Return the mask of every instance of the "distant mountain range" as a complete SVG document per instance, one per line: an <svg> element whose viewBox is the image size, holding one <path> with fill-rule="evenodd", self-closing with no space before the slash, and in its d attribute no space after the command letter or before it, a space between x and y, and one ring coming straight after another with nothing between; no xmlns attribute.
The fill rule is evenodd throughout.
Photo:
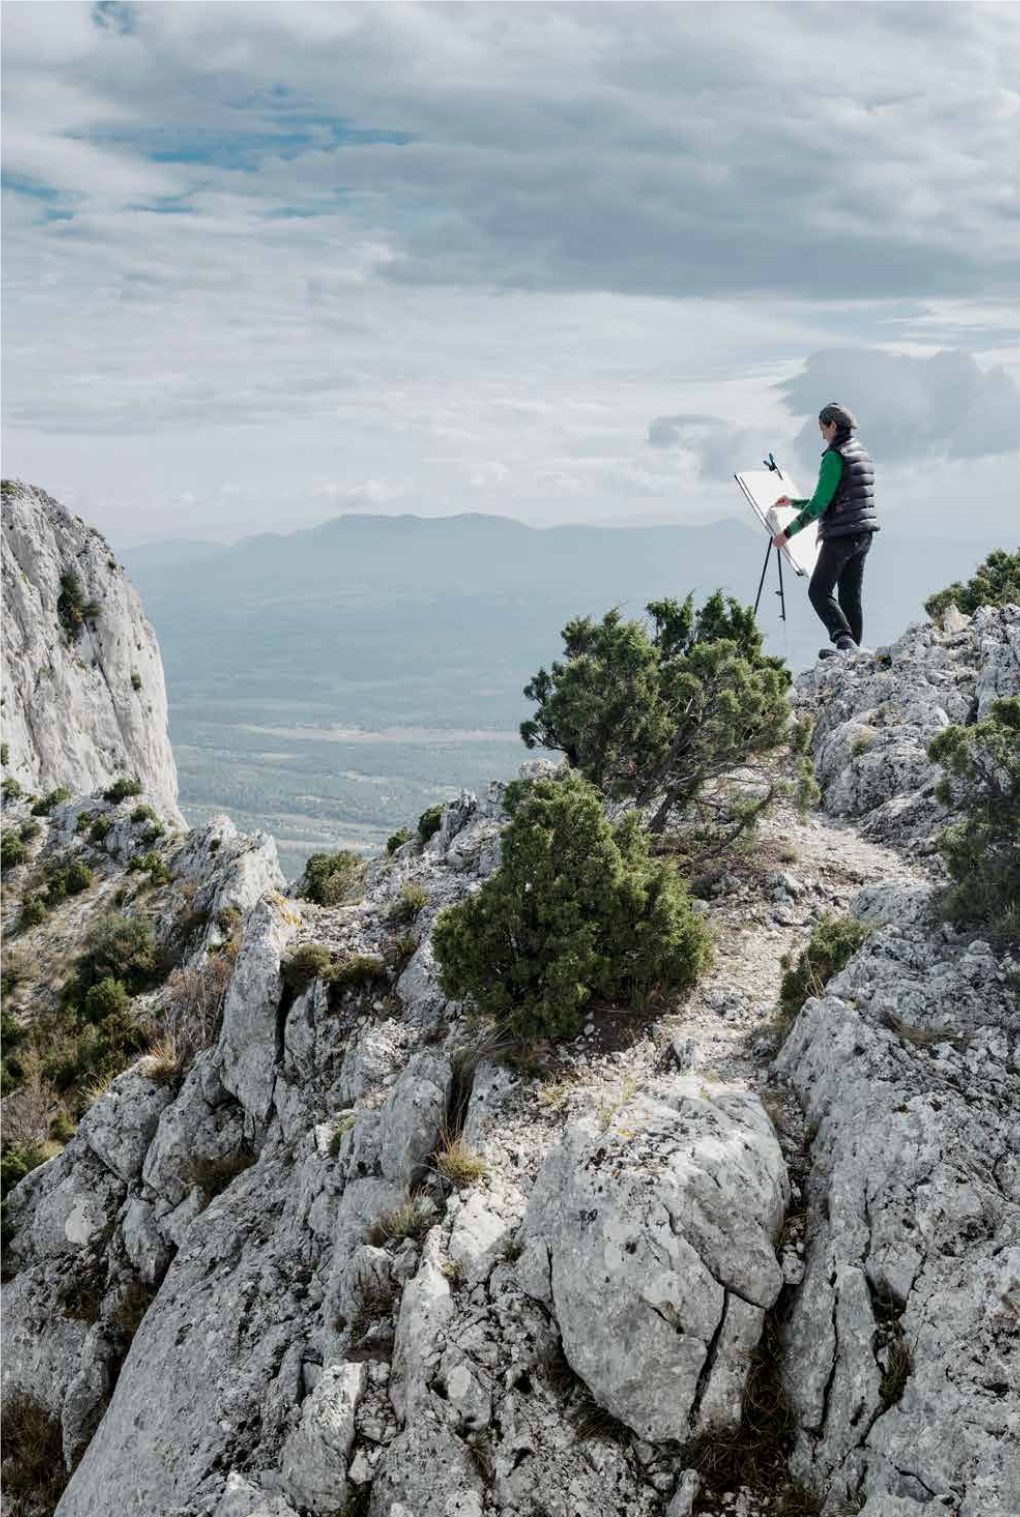
<svg viewBox="0 0 1020 1517"><path fill-rule="evenodd" d="M471 513L438 518L361 514L340 516L310 530L255 535L228 547L184 540L119 551L160 638L170 698L171 727L186 813L228 807L243 826L267 825L297 857L337 836L366 847L436 798L511 770L527 753L513 735L528 710L521 688L540 665L559 656L561 627L575 613L601 614L614 604L636 618L650 599L694 591L698 601L718 586L744 603L753 602L766 547L765 533L737 519L696 526L534 528L509 518ZM923 598L951 580L967 576L997 542L908 541L885 529L871 550L865 582L866 640L872 645L890 640L923 614ZM759 615L772 651L785 655L796 670L813 662L826 636L807 602L805 582L786 575L788 623L779 622L773 566ZM378 748L363 737L347 748L329 728L391 731ZM478 728L506 734L504 743L466 737ZM391 729L407 729L407 744L394 744Z"/></svg>

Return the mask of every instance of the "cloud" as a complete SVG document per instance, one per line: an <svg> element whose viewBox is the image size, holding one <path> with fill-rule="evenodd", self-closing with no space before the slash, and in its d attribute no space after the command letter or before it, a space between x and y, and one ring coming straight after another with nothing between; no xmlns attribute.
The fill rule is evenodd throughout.
<svg viewBox="0 0 1020 1517"><path fill-rule="evenodd" d="M674 449L692 455L700 472L708 478L731 480L737 467L748 466L762 446L759 434L717 416L696 414L679 414L656 417L648 424L647 443L656 449Z"/></svg>
<svg viewBox="0 0 1020 1517"><path fill-rule="evenodd" d="M860 5L839 29L839 76L825 66L836 14L826 6L741 5L737 27L732 7L600 5L163 4L69 6L67 41L53 40L31 5L4 10L5 73L27 83L76 83L105 97L110 111L53 127L44 104L6 101L13 167L73 196L71 212L180 194L186 214L201 215L193 198L202 190L252 197L264 218L295 221L343 211L380 252L379 276L402 285L466 284L535 290L608 290L664 296L767 293L836 298L1012 293L1016 290L1014 169L1019 107L1008 63L1020 39L1020 20L1012 7ZM917 87L916 27L924 22L924 88Z"/></svg>
<svg viewBox="0 0 1020 1517"><path fill-rule="evenodd" d="M816 459L820 446L816 416L828 400L840 400L857 415L861 435L876 458L898 463L921 458L973 459L1016 452L1020 438L1020 392L1001 366L982 371L972 355L961 351L942 351L926 357L892 354L874 349L831 349L811 354L801 372L777 386L792 412L809 414L795 441L801 458Z"/></svg>

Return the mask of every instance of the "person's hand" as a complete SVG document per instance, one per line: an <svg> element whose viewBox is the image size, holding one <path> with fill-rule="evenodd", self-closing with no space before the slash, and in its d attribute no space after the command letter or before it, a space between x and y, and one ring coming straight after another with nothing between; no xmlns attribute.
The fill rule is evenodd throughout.
<svg viewBox="0 0 1020 1517"><path fill-rule="evenodd" d="M786 544L790 540L786 531L783 531L773 536L772 543L777 549Z"/></svg>
<svg viewBox="0 0 1020 1517"><path fill-rule="evenodd" d="M790 497L783 495L778 498L774 503L774 507L787 507L793 505Z"/></svg>

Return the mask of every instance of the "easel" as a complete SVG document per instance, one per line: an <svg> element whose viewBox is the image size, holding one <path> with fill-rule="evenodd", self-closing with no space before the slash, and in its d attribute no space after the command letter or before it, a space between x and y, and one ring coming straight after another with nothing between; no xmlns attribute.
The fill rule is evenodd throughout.
<svg viewBox="0 0 1020 1517"><path fill-rule="evenodd" d="M774 593L780 597L780 616L782 621L786 621L785 593L784 588L781 550L775 549L778 574L778 588ZM774 545L770 536L754 606L754 614L757 614L770 558ZM782 477L782 472L770 452L767 460L762 460L768 469Z"/></svg>

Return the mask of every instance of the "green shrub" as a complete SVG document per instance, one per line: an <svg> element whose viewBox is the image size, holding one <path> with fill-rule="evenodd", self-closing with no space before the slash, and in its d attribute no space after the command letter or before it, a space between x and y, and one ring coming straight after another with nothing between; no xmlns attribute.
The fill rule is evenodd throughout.
<svg viewBox="0 0 1020 1517"><path fill-rule="evenodd" d="M132 687L135 692L142 690L142 679L140 675L137 671L132 671L130 678Z"/></svg>
<svg viewBox="0 0 1020 1517"><path fill-rule="evenodd" d="M80 1111L89 1105L96 1086L102 1087L126 1068L145 1050L148 1041L145 1029L133 1016L129 1004L109 1013L98 1023L84 1021L73 1039L64 1042L43 1061L43 1075L59 1092L72 1098Z"/></svg>
<svg viewBox="0 0 1020 1517"><path fill-rule="evenodd" d="M401 828L387 839L386 849L387 853L391 855L400 847L405 843L411 840L415 834L410 830L406 828Z"/></svg>
<svg viewBox="0 0 1020 1517"><path fill-rule="evenodd" d="M442 817L444 806L440 802L427 809L419 818L417 825L417 834L422 843L427 843L432 836L440 829L442 822Z"/></svg>
<svg viewBox="0 0 1020 1517"><path fill-rule="evenodd" d="M520 724L521 737L529 748L540 746L564 753L570 765L612 798L629 798L655 808L649 824L652 834L661 834L672 816L692 828L700 849L718 850L752 827L771 800L775 788L760 760L790 738L791 713L786 693L791 678L781 659L764 656L753 613L716 591L696 613L691 595L682 604L670 599L648 603L652 632L640 621L625 621L615 608L597 624L589 617L574 618L563 630L566 659L538 672L523 691L537 706L536 716ZM736 767L753 765L765 783L762 796L753 802L735 789L725 806L717 787Z"/></svg>
<svg viewBox="0 0 1020 1517"><path fill-rule="evenodd" d="M391 921L408 925L427 904L429 899L428 892L420 886L406 883L399 895L389 908L388 915Z"/></svg>
<svg viewBox="0 0 1020 1517"><path fill-rule="evenodd" d="M154 850L150 850L144 854L136 854L129 861L127 867L128 872L139 873L144 872L149 874L149 884L153 886L163 885L170 882L171 877L168 867L159 853Z"/></svg>
<svg viewBox="0 0 1020 1517"><path fill-rule="evenodd" d="M0 742L0 766L6 767L9 762L9 746L7 742Z"/></svg>
<svg viewBox="0 0 1020 1517"><path fill-rule="evenodd" d="M332 967L329 949L320 943L307 943L300 946L291 957L281 964L281 975L285 984L296 996L302 994L317 977L328 981L332 975Z"/></svg>
<svg viewBox="0 0 1020 1517"><path fill-rule="evenodd" d="M150 847L165 835L166 830L163 824L157 821L148 825L140 835L140 841L143 846Z"/></svg>
<svg viewBox="0 0 1020 1517"><path fill-rule="evenodd" d="M75 823L75 833L79 834L86 830L94 818L94 814L87 811L83 811L78 814Z"/></svg>
<svg viewBox="0 0 1020 1517"><path fill-rule="evenodd" d="M83 1004L84 1018L95 1026L110 1016L119 1015L127 1010L131 998L123 981L108 976L90 987L85 994Z"/></svg>
<svg viewBox="0 0 1020 1517"><path fill-rule="evenodd" d="M508 1026L516 1036L571 1037L577 1033L593 996L641 1007L655 990L674 991L690 986L711 960L710 939L671 866L650 860L647 836L634 812L613 826L606 818L598 791L578 774L567 774L562 780L514 781L506 788L505 805L512 819L503 832L501 866L474 895L440 913L432 937L444 991L451 998L471 997L480 1012Z"/></svg>
<svg viewBox="0 0 1020 1517"><path fill-rule="evenodd" d="M53 810L55 806L70 798L70 791L65 787L61 786L56 788L43 797L35 801L31 808L31 812L33 816L47 815Z"/></svg>
<svg viewBox="0 0 1020 1517"><path fill-rule="evenodd" d="M809 997L822 995L830 979L842 969L863 944L869 931L866 925L852 915L837 916L827 911L813 928L807 945L793 962L790 955L783 955L780 961L784 972L781 984L780 1002L783 1032L787 1031Z"/></svg>
<svg viewBox="0 0 1020 1517"><path fill-rule="evenodd" d="M356 853L350 850L342 850L334 854L316 853L308 859L305 869L303 898L324 906L334 906L348 902L355 898L363 881L366 869L365 861Z"/></svg>
<svg viewBox="0 0 1020 1517"><path fill-rule="evenodd" d="M90 840L97 843L103 843L115 825L113 817L102 813L96 817L91 826L89 832Z"/></svg>
<svg viewBox="0 0 1020 1517"><path fill-rule="evenodd" d="M3 834L0 840L0 870L4 871L22 864L27 856L27 851L22 840L18 834L11 831Z"/></svg>
<svg viewBox="0 0 1020 1517"><path fill-rule="evenodd" d="M28 819L21 824L19 831L19 836L21 841L26 844L32 841L42 833L42 825L36 820L32 819Z"/></svg>
<svg viewBox="0 0 1020 1517"><path fill-rule="evenodd" d="M128 917L118 913L107 913L91 926L86 935L86 946L76 965L76 986L82 996L93 986L107 979L122 980L130 994L135 994L154 984L157 968L157 951L151 923L144 917Z"/></svg>
<svg viewBox="0 0 1020 1517"><path fill-rule="evenodd" d="M942 765L945 772L936 790L940 801L959 815L940 835L939 847L953 883L942 898L947 917L960 924L979 924L1010 942L1020 939L1020 696L994 702L985 719L969 727L951 726L940 732L929 746L928 757Z"/></svg>
<svg viewBox="0 0 1020 1517"><path fill-rule="evenodd" d="M94 883L95 877L91 869L81 860L76 860L69 865L63 873L66 894L73 895L81 893L90 887Z"/></svg>
<svg viewBox="0 0 1020 1517"><path fill-rule="evenodd" d="M25 1040L26 1030L5 1004L0 1009L0 1038L2 1042L2 1057L0 1061L0 1093L5 1095L17 1088L23 1078L24 1070L16 1052ZM8 959L3 968L3 997L5 1002L17 983L19 964Z"/></svg>
<svg viewBox="0 0 1020 1517"><path fill-rule="evenodd" d="M966 583L956 582L931 596L924 604L925 612L934 620L939 621L951 604L964 614L971 615L981 606L1000 606L1008 604L1020 604L1020 550L1011 553L1003 550L994 550L978 568L973 578Z"/></svg>
<svg viewBox="0 0 1020 1517"><path fill-rule="evenodd" d="M38 925L46 919L47 911L47 902L45 897L38 893L27 895L22 903L18 921L19 929L28 929Z"/></svg>
<svg viewBox="0 0 1020 1517"><path fill-rule="evenodd" d="M71 641L76 641L85 622L95 619L100 613L100 605L94 600L86 601L79 575L72 569L60 575L61 593L58 598L57 607L58 618Z"/></svg>
<svg viewBox="0 0 1020 1517"><path fill-rule="evenodd" d="M353 955L333 968L331 980L333 987L338 991L365 987L387 978L387 967L383 959L369 955Z"/></svg>
<svg viewBox="0 0 1020 1517"><path fill-rule="evenodd" d="M407 933L397 939L393 947L393 952L399 966L404 964L417 952L418 943L413 934Z"/></svg>
<svg viewBox="0 0 1020 1517"><path fill-rule="evenodd" d="M0 1152L0 1197L5 1197L14 1186L28 1173L46 1161L46 1155L41 1143L4 1143Z"/></svg>
<svg viewBox="0 0 1020 1517"><path fill-rule="evenodd" d="M14 776L9 776L0 783L0 794L2 794L3 798L8 800L21 798L24 793L21 785Z"/></svg>
<svg viewBox="0 0 1020 1517"><path fill-rule="evenodd" d="M159 822L159 816L151 805L143 803L135 807L130 814L130 819L132 823L139 823L144 821Z"/></svg>
<svg viewBox="0 0 1020 1517"><path fill-rule="evenodd" d="M140 794L143 788L140 781L136 778L121 777L117 780L103 792L103 797L107 802L116 803L120 801Z"/></svg>

